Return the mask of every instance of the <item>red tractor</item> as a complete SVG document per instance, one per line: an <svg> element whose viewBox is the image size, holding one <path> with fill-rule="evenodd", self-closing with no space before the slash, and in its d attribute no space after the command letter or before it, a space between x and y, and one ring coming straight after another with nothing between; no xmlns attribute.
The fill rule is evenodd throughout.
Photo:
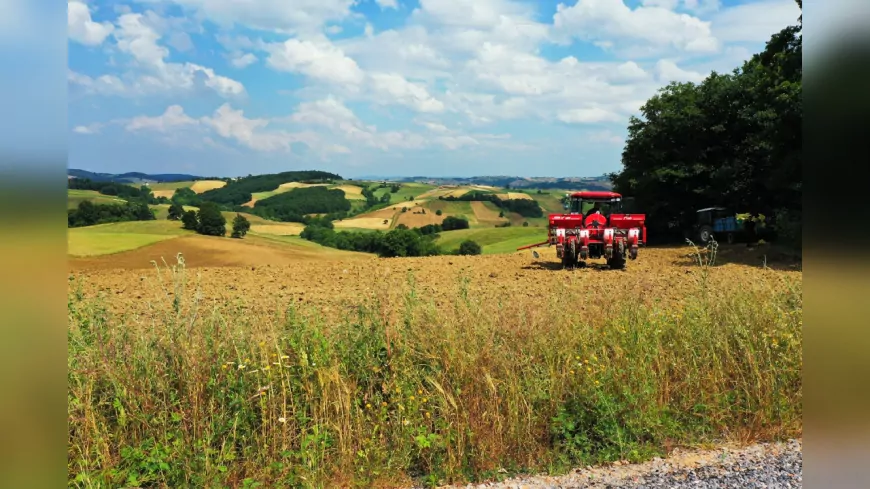
<svg viewBox="0 0 870 489"><path fill-rule="evenodd" d="M638 247L646 243L645 215L623 213L623 199L620 194L606 191L581 191L566 195L565 214L549 214L548 241L518 248L520 250L543 246L555 245L557 254L564 267L585 266L585 260L604 257L610 269L620 269L625 267L626 257L633 260L637 258Z"/></svg>

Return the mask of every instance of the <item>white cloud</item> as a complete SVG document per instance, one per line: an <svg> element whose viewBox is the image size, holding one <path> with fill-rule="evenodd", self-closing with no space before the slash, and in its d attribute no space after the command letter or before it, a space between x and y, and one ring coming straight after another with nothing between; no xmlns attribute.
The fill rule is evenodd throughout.
<svg viewBox="0 0 870 489"><path fill-rule="evenodd" d="M597 107L592 107L588 108L583 108L560 111L556 117L561 121L567 123L589 123L612 122L619 122L622 118L613 112Z"/></svg>
<svg viewBox="0 0 870 489"><path fill-rule="evenodd" d="M371 83L374 91L381 95L380 101L386 98L387 101L407 106L419 112L430 113L436 113L444 111L444 104L430 95L425 86L410 82L401 75L394 73L376 73L371 75Z"/></svg>
<svg viewBox="0 0 870 489"><path fill-rule="evenodd" d="M233 66L237 68L242 69L256 62L258 59L254 54L250 53L245 53L243 54L239 53L232 57L230 61Z"/></svg>
<svg viewBox="0 0 870 489"><path fill-rule="evenodd" d="M290 39L282 43L269 46L270 55L267 60L267 64L277 70L303 74L318 81L349 85L356 85L362 83L364 79L364 74L354 60L348 57L338 48L331 44L328 40L322 39L318 42Z"/></svg>
<svg viewBox="0 0 870 489"><path fill-rule="evenodd" d="M398 5L397 0L376 0L378 5L383 9L390 8L394 9L398 9Z"/></svg>
<svg viewBox="0 0 870 489"><path fill-rule="evenodd" d="M797 24L801 11L794 0L764 0L756 2L738 5L724 9L713 17L712 25L714 34L721 40L727 42L756 42L761 43L769 41L770 37L787 26Z"/></svg>
<svg viewBox="0 0 870 489"><path fill-rule="evenodd" d="M144 116L138 116L134 118L126 125L125 130L133 132L143 130L154 131L164 133L176 130L181 127L197 125L197 121L186 114L181 106L177 105L173 105L168 107L162 115L154 117Z"/></svg>
<svg viewBox="0 0 870 489"><path fill-rule="evenodd" d="M700 83L707 75L693 71L681 69L673 60L662 59L657 62L656 67L659 82L662 84L667 84L673 81L682 82L689 82Z"/></svg>
<svg viewBox="0 0 870 489"><path fill-rule="evenodd" d="M117 27L113 32L118 50L130 56L139 74L128 74L129 81L125 83L118 77L110 75L106 78L100 77L104 83L92 83L82 78L71 78L71 82L86 86L90 92L111 95L124 94L129 95L164 94L179 90L188 91L199 85L207 87L224 97L242 96L245 92L244 86L238 81L216 74L213 69L192 63L172 63L165 60L169 55L169 50L158 43L162 36L152 24L161 20L151 12L147 15L133 13L123 14L118 18ZM107 82L111 82L111 86L107 86Z"/></svg>
<svg viewBox="0 0 870 489"><path fill-rule="evenodd" d="M98 134L102 128L103 124L97 123L86 125L78 125L73 128L73 132L84 135L91 135Z"/></svg>
<svg viewBox="0 0 870 489"><path fill-rule="evenodd" d="M88 5L80 1L68 1L68 36L73 40L79 43L90 46L99 46L111 34L114 28L110 22L97 23L92 20L90 11Z"/></svg>
<svg viewBox="0 0 870 489"><path fill-rule="evenodd" d="M318 32L327 21L342 21L351 15L351 7L357 0L294 0L290 3L286 0L259 0L255 2L234 0L171 0L176 4L195 11L199 16L204 17L221 26L229 28L235 25L242 25L255 29L292 34L312 34Z"/></svg>
<svg viewBox="0 0 870 489"><path fill-rule="evenodd" d="M716 52L720 47L718 40L713 36L710 23L684 13L677 13L667 8L656 6L642 6L632 9L625 5L622 0L578 0L574 6L567 6L560 3L554 16L554 31L560 36L585 40L610 42L617 50L627 47L644 50L652 54L658 51L678 50L696 53L707 53Z"/></svg>

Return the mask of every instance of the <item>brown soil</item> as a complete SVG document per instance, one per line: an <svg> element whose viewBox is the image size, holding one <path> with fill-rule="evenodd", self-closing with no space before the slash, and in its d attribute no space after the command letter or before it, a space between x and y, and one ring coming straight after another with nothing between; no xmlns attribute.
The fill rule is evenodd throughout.
<svg viewBox="0 0 870 489"><path fill-rule="evenodd" d="M92 257L70 258L68 262L70 270L115 270L119 269L136 270L153 268L152 259L163 267L163 258L168 263L175 263L175 256L182 252L188 268L211 267L246 267L269 264L282 266L292 264L297 264L301 261L319 261L339 258L350 259L368 258L368 255L321 248L313 245L295 245L252 236L241 239L222 238L196 235L172 239L134 250L115 254Z"/></svg>
<svg viewBox="0 0 870 489"><path fill-rule="evenodd" d="M293 303L329 315L347 311L378 296L389 303L400 304L408 289L408 273L414 274L417 296L441 308L455 301L460 274L470 278L469 291L480 301L507 301L512 306L550 304L563 288L582 288L592 302L597 297L607 297L611 290L624 290L626 301L644 303L681 301L698 288L703 273L689 253L689 248L643 248L637 261L629 261L625 270L608 270L602 260L591 260L585 269L563 270L552 248L539 248L540 259L533 258L530 251L504 255L444 256L421 258L377 258L371 255L351 253L251 239L239 240L191 236L171 240L129 252L95 258L70 260L69 264L74 274L84 278L83 290L87 295L104 294L111 309L126 312L145 312L148 306L135 299L155 294L142 282L157 277L150 260L173 262L176 253L183 252L188 266L200 273L204 304L241 304L253 314L263 314ZM722 265L711 267L708 279L710 294L725 294L749 282L780 283L784 274L800 279L802 273L797 266L787 263L776 264L783 270L762 269L764 250L749 251L736 247L732 250L720 250Z"/></svg>

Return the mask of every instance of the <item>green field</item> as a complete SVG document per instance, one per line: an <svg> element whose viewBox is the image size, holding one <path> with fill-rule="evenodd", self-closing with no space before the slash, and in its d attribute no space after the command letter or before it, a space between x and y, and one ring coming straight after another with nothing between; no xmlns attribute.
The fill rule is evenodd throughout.
<svg viewBox="0 0 870 489"><path fill-rule="evenodd" d="M196 182L192 181L181 181L179 182L174 182L154 183L147 185L152 191L171 190L176 190L180 188L189 188ZM138 188L142 185L132 185Z"/></svg>
<svg viewBox="0 0 870 489"><path fill-rule="evenodd" d="M68 254L76 256L95 256L116 253L135 249L192 232L183 230L179 221L157 220L155 221L134 221L103 224L92 226L68 229Z"/></svg>
<svg viewBox="0 0 870 489"><path fill-rule="evenodd" d="M91 190L68 189L67 209L72 209L77 208L80 203L84 201L90 201L96 204L100 204L104 205L109 204L124 204L126 201L117 197L100 194L99 192Z"/></svg>
<svg viewBox="0 0 870 489"><path fill-rule="evenodd" d="M402 183L400 189L395 193L391 193L391 203L398 203L402 201L407 201L411 197L415 198L436 187L430 185L415 183ZM376 189L374 192L378 198L382 197L385 193L390 193L390 187Z"/></svg>
<svg viewBox="0 0 870 489"><path fill-rule="evenodd" d="M517 247L532 244L546 240L546 230L541 228L521 227L508 227L504 228L483 228L441 232L435 243L443 250L448 251L458 248L461 242L469 239L481 245L483 254L509 253L515 251Z"/></svg>

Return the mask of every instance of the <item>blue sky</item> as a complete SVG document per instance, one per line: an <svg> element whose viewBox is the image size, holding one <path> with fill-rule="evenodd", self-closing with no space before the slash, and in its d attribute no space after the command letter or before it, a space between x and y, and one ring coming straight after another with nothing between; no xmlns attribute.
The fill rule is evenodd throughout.
<svg viewBox="0 0 870 489"><path fill-rule="evenodd" d="M619 169L628 119L657 89L671 81L700 81L712 70L729 72L762 47L771 34L796 21L800 12L794 0L257 0L142 0L120 1L77 0L68 2L68 167L102 171L182 172L208 176L231 176L302 169L324 169L349 177L365 175L449 175L592 176Z"/></svg>

